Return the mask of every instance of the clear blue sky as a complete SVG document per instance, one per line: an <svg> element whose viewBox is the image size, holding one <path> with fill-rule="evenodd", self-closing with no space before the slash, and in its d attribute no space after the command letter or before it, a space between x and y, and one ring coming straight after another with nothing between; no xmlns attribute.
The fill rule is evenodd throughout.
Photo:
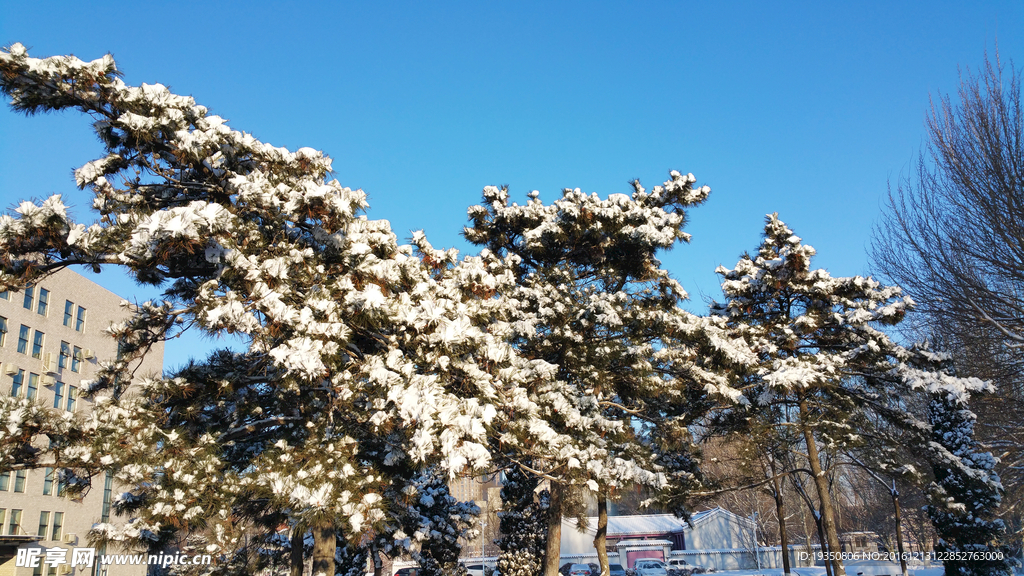
<svg viewBox="0 0 1024 576"><path fill-rule="evenodd" d="M237 128L278 146L320 148L333 157L339 182L368 192L373 218L387 218L401 238L423 228L436 245L466 247L459 236L467 206L477 201L483 185L508 184L519 199L534 188L550 201L566 186L604 195L629 191L627 181L638 177L648 186L663 182L669 169L692 172L713 190L709 202L691 213L692 242L664 255L665 264L692 294L694 311L704 311L702 297L718 295L716 265L732 266L741 252L756 248L764 215L774 211L819 252L817 263L837 276L870 273L866 251L888 184L909 171L925 137L923 121L930 97L956 91L959 67L977 67L998 46L1002 58L1024 64L1024 2L746 2L578 2L238 3L130 2L91 6L78 2L9 2L0 7L0 44L24 43L36 57L70 53L89 60L111 51L129 84L161 82L211 108ZM86 117L74 113L26 118L0 108L0 199L5 209L22 199L60 193L87 219L88 194L75 190L72 169L102 154ZM192 341L168 346L167 365L179 365L196 346ZM106 271L95 280L126 297L134 288Z"/></svg>

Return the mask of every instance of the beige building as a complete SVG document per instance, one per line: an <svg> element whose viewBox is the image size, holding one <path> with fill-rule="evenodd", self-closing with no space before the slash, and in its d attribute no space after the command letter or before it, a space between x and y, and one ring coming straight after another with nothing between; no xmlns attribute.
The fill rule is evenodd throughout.
<svg viewBox="0 0 1024 576"><path fill-rule="evenodd" d="M500 512L502 504L500 496L501 482L497 474L487 476L463 476L449 482L449 487L451 495L460 501L473 501L480 509L477 529L479 533L477 537L468 542L463 542L462 558L495 557L499 552L498 546L493 543L500 536L498 512Z"/></svg>
<svg viewBox="0 0 1024 576"><path fill-rule="evenodd" d="M104 331L112 321L123 319L127 315L120 305L122 298L74 272L64 270L23 291L0 293L0 394L31 398L55 411L89 413L93 402L81 397L82 382L94 376L99 360L116 358L118 344ZM66 550L66 560L70 561L73 549L89 547L86 535L95 522L121 523L111 513L110 502L117 492L109 477L94 478L92 487L82 499L74 500L64 496L59 471L49 468L13 471L0 474L0 576L18 576L64 574L116 576L145 573L145 566L111 566L106 570L95 563L93 568L45 563L48 551L59 555L58 547ZM150 354L136 373L141 376L162 373L163 347L161 342ZM43 561L38 568L15 567L17 550L35 548Z"/></svg>

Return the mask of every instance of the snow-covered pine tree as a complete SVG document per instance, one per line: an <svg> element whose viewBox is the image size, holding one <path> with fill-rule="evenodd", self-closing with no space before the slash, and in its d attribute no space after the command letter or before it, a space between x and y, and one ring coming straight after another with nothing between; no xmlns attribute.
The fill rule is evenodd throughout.
<svg viewBox="0 0 1024 576"><path fill-rule="evenodd" d="M340 537L336 539L337 544L336 563L335 572L337 576L365 576L368 558L368 551L365 547L349 542L347 538ZM302 572L292 573L292 576L302 576Z"/></svg>
<svg viewBox="0 0 1024 576"><path fill-rule="evenodd" d="M494 304L488 293L503 283L478 258L456 263L456 253L435 250L418 235L415 248L399 245L387 222L367 220L365 194L330 179L331 160L316 149L280 149L229 127L223 118L158 84L135 87L125 85L110 55L88 63L71 56L32 59L20 43L0 52L0 88L15 110L30 113L75 109L91 116L106 153L74 172L78 188L91 190L95 222L75 223L60 196L19 204L15 215L0 216L0 285L15 290L67 265L120 266L139 281L163 288L163 299L130 307L131 318L109 329L121 345L121 357L103 362L88 392L96 398L95 413L75 426L84 437L60 436L49 465L74 468L84 476L108 469L130 490L114 506L133 517L126 526L99 525L93 538L154 549L175 542L233 559L234 551L263 540L272 551L284 525L297 541L313 535L313 573L334 575L337 535L357 545L364 534L393 535L401 528L385 495L397 482L387 471L402 464L411 468L435 465L447 472L489 465L488 428L501 419L530 422L539 411L525 393L527 384L544 378L546 363L520 359L504 339L486 332ZM249 346L242 352L220 351L173 374L133 384L128 368L154 343L187 328L240 335ZM19 442L32 428L8 428L6 438ZM18 411L4 398L0 412Z"/></svg>
<svg viewBox="0 0 1024 576"><path fill-rule="evenodd" d="M717 350L729 342L708 335L716 324L683 311L678 304L687 297L682 287L663 269L655 254L689 238L683 230L686 210L705 201L710 188L692 186L696 178L673 171L669 181L648 191L635 181L633 195L615 194L605 199L567 188L555 202L545 205L533 191L525 205L511 202L507 188L485 187L482 204L469 208L470 225L463 232L469 241L484 248L480 258L496 267L506 266L516 281L497 295L509 306L490 328L515 345L521 356L545 362L552 370L530 384L528 397L538 402L538 417L551 428L539 435L530 421L505 421L498 459L551 482L544 576L554 576L558 569L561 520L568 491L585 486L598 493L642 484L661 490L672 480L692 478L689 472L667 475L665 465L688 464L686 454L675 453L660 460L659 442L638 436L660 425L669 437L686 431L677 423L700 404L687 403L694 395L705 399L710 391L732 396L727 380L704 364L736 352ZM672 436L673 448L683 446ZM712 351L699 353L700 346Z"/></svg>
<svg viewBox="0 0 1024 576"><path fill-rule="evenodd" d="M734 335L744 338L759 360L753 370L744 375L743 382L749 413L756 418L761 406L773 406L802 437L804 453L818 497L822 527L829 550L840 551L830 491L823 463L825 455L859 446L878 422L905 430L901 441L917 445L922 453L929 451L928 423L906 409L908 395L946 389L981 389L986 385L975 379L940 378L937 374L909 363L914 354L891 340L878 326L899 323L912 303L897 287L885 287L869 277L832 277L826 270L810 268L815 250L802 242L775 214L767 216L763 241L756 255L744 255L733 270L718 268L726 301L712 305L712 312L727 319ZM835 561L832 565L833 576L846 574L841 562Z"/></svg>
<svg viewBox="0 0 1024 576"><path fill-rule="evenodd" d="M500 493L502 501L502 511L498 513L501 536L496 542L500 549L497 565L498 571L504 576L537 576L541 573L543 556L546 547L548 491L544 490L539 493L540 479L535 475L527 474L518 467L513 466L506 469Z"/></svg>
<svg viewBox="0 0 1024 576"><path fill-rule="evenodd" d="M433 469L419 471L400 492L389 495L390 499L397 504L397 523L403 528L396 534L390 534L378 539L381 544L390 546L389 556L408 555L417 561L424 576L465 576L467 570L458 561L462 548L461 542L470 540L476 536L475 526L480 510L473 502L460 502L451 495L446 478Z"/></svg>
<svg viewBox="0 0 1024 576"><path fill-rule="evenodd" d="M980 452L974 435L975 415L969 408L970 390L948 387L931 394L928 406L928 416L933 441L945 450L931 450L934 480L927 488L930 503L926 509L939 538L935 550L951 556L943 561L946 576L991 576L1010 574L1004 550L997 543L1005 529L1003 521L994 515L1002 498L1002 485L994 470L996 460L990 452ZM935 371L948 376L952 374L952 362L949 356L922 349L921 354Z"/></svg>

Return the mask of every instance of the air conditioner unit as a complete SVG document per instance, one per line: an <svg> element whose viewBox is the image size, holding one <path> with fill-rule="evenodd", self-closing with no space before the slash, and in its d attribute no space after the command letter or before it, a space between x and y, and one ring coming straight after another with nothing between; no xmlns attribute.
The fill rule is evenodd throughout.
<svg viewBox="0 0 1024 576"><path fill-rule="evenodd" d="M56 384L56 379L54 376L46 375L41 376L41 383L45 386L52 386Z"/></svg>
<svg viewBox="0 0 1024 576"><path fill-rule="evenodd" d="M74 544L77 542L77 538L76 534L72 533L66 533L63 538L63 542L66 543L70 544Z"/></svg>
<svg viewBox="0 0 1024 576"><path fill-rule="evenodd" d="M52 373L57 371L57 366L53 354L48 352L43 355L42 363L42 367L43 371Z"/></svg>
<svg viewBox="0 0 1024 576"><path fill-rule="evenodd" d="M83 357L88 360L94 359L96 357L95 356L94 352L90 349L84 349L83 353Z"/></svg>
<svg viewBox="0 0 1024 576"><path fill-rule="evenodd" d="M18 369L16 366L8 364L5 368L4 371L7 375L15 375L18 373Z"/></svg>

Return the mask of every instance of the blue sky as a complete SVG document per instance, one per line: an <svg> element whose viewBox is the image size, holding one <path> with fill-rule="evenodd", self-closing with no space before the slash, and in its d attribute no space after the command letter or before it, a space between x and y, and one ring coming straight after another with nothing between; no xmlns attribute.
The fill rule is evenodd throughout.
<svg viewBox="0 0 1024 576"><path fill-rule="evenodd" d="M236 128L278 146L320 148L332 157L339 182L368 192L372 217L389 219L400 238L422 228L436 245L466 247L459 235L467 207L477 201L483 185L508 184L519 199L534 188L550 201L566 186L604 195L629 191L628 181L636 177L649 186L662 182L671 168L691 173L713 189L709 202L689 214L692 242L664 255L663 262L693 295L692 310L704 311L703 298L718 296L717 265L733 266L741 252L756 248L765 213L775 212L820 253L816 263L838 276L870 273L866 250L889 184L908 172L925 141L924 118L931 97L956 92L960 69L979 66L998 44L1001 59L1024 64L1024 2L799 2L688 2L242 3L136 2L86 6L83 2L16 2L0 6L0 44L22 42L37 57L70 53L89 60L111 51L129 84L161 82L211 108ZM89 197L74 188L72 169L102 154L86 117L74 113L26 118L0 108L0 205L7 209L22 199L62 193L86 220ZM125 297L136 292L116 272L92 277ZM179 365L197 345L189 340L168 346L167 365Z"/></svg>

